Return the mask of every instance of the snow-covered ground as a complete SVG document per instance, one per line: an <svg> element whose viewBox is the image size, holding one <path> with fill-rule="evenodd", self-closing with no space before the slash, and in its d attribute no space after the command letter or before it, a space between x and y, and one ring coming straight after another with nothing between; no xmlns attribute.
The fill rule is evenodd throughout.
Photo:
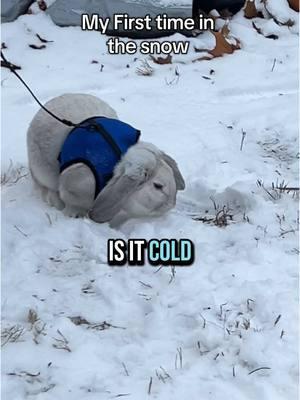
<svg viewBox="0 0 300 400"><path fill-rule="evenodd" d="M298 36L286 27L279 27L271 20L261 21L265 28L280 36L278 40L266 39L252 28L251 22L238 14L230 23L232 34L241 40L242 49L231 55L209 61L191 62L199 53L178 57L169 65L153 65L154 73L150 76L137 75L136 70L142 63L140 56L108 55L105 43L107 39L96 32L83 32L78 28L57 28L45 14L21 16L16 22L3 25L2 40L6 45L5 55L13 62L22 66L21 74L43 102L64 92L82 92L99 96L116 109L121 119L142 130L142 138L160 147L176 159L186 180L186 190L179 195L176 209L159 219L130 221L116 231L105 224L96 224L86 219L71 219L45 204L34 190L27 168L26 145L26 130L38 106L18 80L7 70L2 71L2 348L3 398L48 400L111 399L123 396L135 400L148 398L163 399L296 400L298 376L298 215L296 193L271 189L283 181L290 187L298 187L298 64ZM149 266L113 268L106 265L106 243L109 238L189 238L195 242L196 258L193 266L174 270ZM226 204L233 216L226 227L202 219L215 219L214 202L219 210ZM36 34L53 41L43 50L30 49L27 44L40 44ZM191 41L198 46L212 44L212 34L206 33Z"/></svg>

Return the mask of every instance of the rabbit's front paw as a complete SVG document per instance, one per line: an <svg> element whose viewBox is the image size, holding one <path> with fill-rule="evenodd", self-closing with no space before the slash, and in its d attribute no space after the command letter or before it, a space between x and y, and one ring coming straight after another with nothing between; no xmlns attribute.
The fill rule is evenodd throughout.
<svg viewBox="0 0 300 400"><path fill-rule="evenodd" d="M73 206L66 206L63 210L63 212L66 216L70 217L75 218L83 217L87 215L87 211L83 209Z"/></svg>

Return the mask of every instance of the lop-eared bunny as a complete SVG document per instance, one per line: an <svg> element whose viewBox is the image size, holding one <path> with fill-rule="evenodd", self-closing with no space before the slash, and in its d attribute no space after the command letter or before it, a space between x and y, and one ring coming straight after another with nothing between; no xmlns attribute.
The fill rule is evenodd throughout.
<svg viewBox="0 0 300 400"><path fill-rule="evenodd" d="M40 109L32 120L27 133L27 139L29 166L34 182L42 191L43 198L51 205L72 216L83 216L88 214L95 222L110 222L115 226L130 218L154 216L158 216L169 210L175 205L177 190L183 190L185 186L184 181L175 161L170 157L150 143L140 142L130 145L121 158L115 165L109 179L102 185L101 190L97 190L98 183L93 164L79 158L61 168L60 159L61 151L66 141L71 135L72 127L67 126ZM108 104L94 96L85 94L65 94L49 101L45 107L60 118L78 124L93 117L105 117L104 120L127 125L118 121L117 114ZM88 136L83 136L83 141L88 140ZM99 153L99 159L96 163L102 160ZM81 143L80 147L84 147L85 143Z"/></svg>

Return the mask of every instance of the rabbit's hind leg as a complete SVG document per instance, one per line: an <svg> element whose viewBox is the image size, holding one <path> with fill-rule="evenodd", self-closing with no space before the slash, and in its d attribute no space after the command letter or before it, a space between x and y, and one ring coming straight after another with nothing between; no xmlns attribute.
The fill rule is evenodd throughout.
<svg viewBox="0 0 300 400"><path fill-rule="evenodd" d="M58 210L62 210L65 208L65 204L60 198L59 193L50 189L47 189L46 195L45 198L46 201L49 205L54 207L58 209Z"/></svg>
<svg viewBox="0 0 300 400"><path fill-rule="evenodd" d="M54 207L60 210L64 209L65 205L63 201L60 199L59 194L58 192L48 188L40 184L41 183L37 180L32 171L31 172L31 176L34 184L35 190L40 191L43 201L47 202L50 206Z"/></svg>
<svg viewBox="0 0 300 400"><path fill-rule="evenodd" d="M69 206L65 206L65 209L64 207L63 212L66 216L74 218L84 217L88 215L87 214L88 210L74 206L67 205Z"/></svg>
<svg viewBox="0 0 300 400"><path fill-rule="evenodd" d="M86 215L88 211L92 208L94 202L95 188L95 179L93 174L89 167L82 163L77 163L67 168L60 174L59 181L59 196L65 204L64 214L74 217Z"/></svg>

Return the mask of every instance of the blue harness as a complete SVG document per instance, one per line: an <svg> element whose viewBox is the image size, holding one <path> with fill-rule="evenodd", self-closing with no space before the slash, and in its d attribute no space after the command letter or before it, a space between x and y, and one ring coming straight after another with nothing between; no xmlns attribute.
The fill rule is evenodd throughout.
<svg viewBox="0 0 300 400"><path fill-rule="evenodd" d="M113 175L114 168L122 156L132 145L136 144L140 136L140 131L121 121L104 117L92 117L82 122L69 133L62 146L58 159L60 166L60 173L68 167L76 163L84 163L90 168L94 175L96 183L95 198L104 187Z"/></svg>

